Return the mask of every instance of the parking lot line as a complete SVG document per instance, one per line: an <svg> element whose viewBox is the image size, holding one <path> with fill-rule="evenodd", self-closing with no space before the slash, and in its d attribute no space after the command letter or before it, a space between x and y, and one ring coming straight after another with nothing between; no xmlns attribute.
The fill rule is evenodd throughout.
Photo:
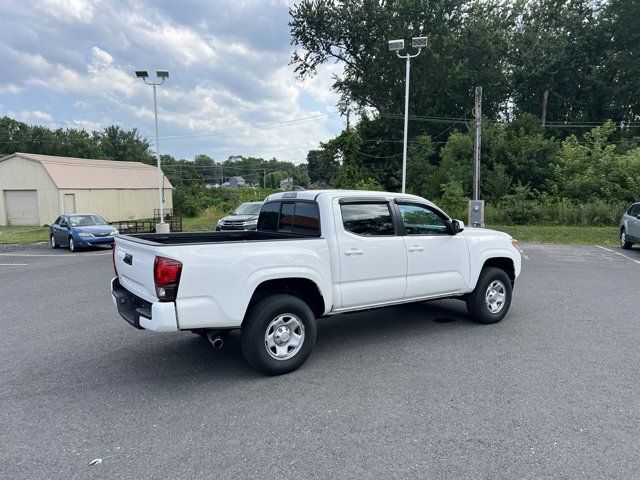
<svg viewBox="0 0 640 480"><path fill-rule="evenodd" d="M0 266L25 266L30 265L27 263L0 263Z"/></svg>
<svg viewBox="0 0 640 480"><path fill-rule="evenodd" d="M629 260L638 264L640 264L640 261L639 261L628 256L623 254L623 253L612 250L605 247L600 246L596 246L596 247L607 251L614 254L619 255Z"/></svg>

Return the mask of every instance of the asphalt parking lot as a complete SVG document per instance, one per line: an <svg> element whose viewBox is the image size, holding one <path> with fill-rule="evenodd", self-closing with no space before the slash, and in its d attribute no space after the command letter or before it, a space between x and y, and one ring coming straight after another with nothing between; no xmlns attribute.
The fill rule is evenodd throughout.
<svg viewBox="0 0 640 480"><path fill-rule="evenodd" d="M219 352L193 334L154 334L135 330L117 316L108 289L112 273L110 251L70 252L39 248L4 249L0 253L0 400L0 477L13 479L74 478L428 478L441 479L638 478L640 470L640 303L640 249L524 245L523 273L516 286L511 312L501 324L485 326L468 321L463 303L451 299L321 319L316 349L306 365L292 374L274 378L261 376L246 366L240 354L238 334L232 334ZM104 459L100 465L87 465L95 458Z"/></svg>

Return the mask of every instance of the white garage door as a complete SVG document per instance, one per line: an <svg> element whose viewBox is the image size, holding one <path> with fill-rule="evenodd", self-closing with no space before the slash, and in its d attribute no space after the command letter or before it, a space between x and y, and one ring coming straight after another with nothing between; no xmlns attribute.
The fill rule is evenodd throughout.
<svg viewBox="0 0 640 480"><path fill-rule="evenodd" d="M39 214L37 192L36 190L5 190L5 202L7 213L8 225L39 225Z"/></svg>

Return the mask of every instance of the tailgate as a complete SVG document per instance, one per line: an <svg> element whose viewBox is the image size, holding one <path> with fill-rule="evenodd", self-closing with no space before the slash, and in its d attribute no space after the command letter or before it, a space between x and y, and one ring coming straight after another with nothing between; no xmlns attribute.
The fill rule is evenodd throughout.
<svg viewBox="0 0 640 480"><path fill-rule="evenodd" d="M114 260L121 286L140 298L152 303L158 300L155 293L154 272L154 262L156 254L156 247L149 245L128 240L126 236L116 236L114 248Z"/></svg>

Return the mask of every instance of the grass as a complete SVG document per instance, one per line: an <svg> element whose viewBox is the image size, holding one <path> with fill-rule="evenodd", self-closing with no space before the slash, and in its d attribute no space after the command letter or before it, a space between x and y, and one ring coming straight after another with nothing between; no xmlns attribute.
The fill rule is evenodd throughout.
<svg viewBox="0 0 640 480"><path fill-rule="evenodd" d="M548 243L582 245L601 245L603 246L619 244L619 232L618 227L591 227L569 226L518 226L490 225L487 227L508 233L520 242L537 243Z"/></svg>
<svg viewBox="0 0 640 480"><path fill-rule="evenodd" d="M0 244L23 244L41 242L47 242L49 239L49 227L23 226L0 226Z"/></svg>
<svg viewBox="0 0 640 480"><path fill-rule="evenodd" d="M214 231L218 220L228 214L228 212L215 207L209 207L202 212L196 217L187 217L183 218L183 231Z"/></svg>

